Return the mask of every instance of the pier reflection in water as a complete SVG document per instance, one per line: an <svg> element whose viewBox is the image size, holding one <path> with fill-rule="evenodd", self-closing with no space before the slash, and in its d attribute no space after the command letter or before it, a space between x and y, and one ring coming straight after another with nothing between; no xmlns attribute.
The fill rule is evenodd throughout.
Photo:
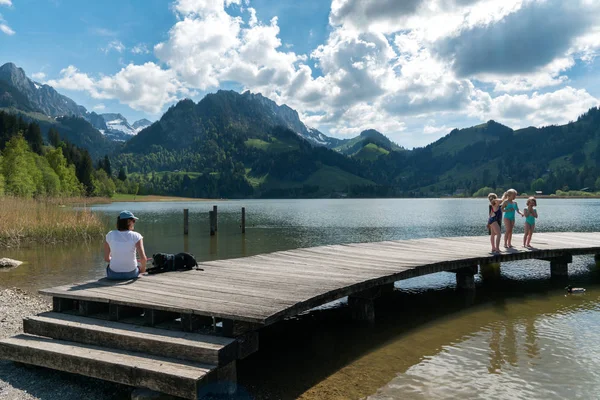
<svg viewBox="0 0 600 400"><path fill-rule="evenodd" d="M600 387L600 331L596 328L600 322L600 287L598 274L592 257L577 257L575 261L575 282L587 288L586 294L581 296L566 295L561 282L554 282L544 278L518 279L505 277L491 286L478 281L478 291L474 298L448 287L416 290L409 281L400 282L395 293L377 303L377 320L375 325L358 327L352 323L345 307L324 310L265 329L260 354L240 363L240 383L259 398L348 399L406 399L495 398L561 399L567 396L594 399Z"/></svg>

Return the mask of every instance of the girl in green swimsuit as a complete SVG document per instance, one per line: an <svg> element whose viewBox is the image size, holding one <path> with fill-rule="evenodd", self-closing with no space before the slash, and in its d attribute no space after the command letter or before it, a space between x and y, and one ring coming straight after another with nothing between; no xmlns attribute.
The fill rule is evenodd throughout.
<svg viewBox="0 0 600 400"><path fill-rule="evenodd" d="M533 232L535 227L535 223L538 216L537 211L535 207L537 207L537 200L533 197L529 197L526 203L527 207L524 211L524 215L526 219L524 227L523 247L531 247L530 243Z"/></svg>
<svg viewBox="0 0 600 400"><path fill-rule="evenodd" d="M504 247L507 248L513 247L511 243L512 237L515 221L515 213L517 213L522 216L523 216L522 212L520 211L516 202L514 201L517 195L517 191L514 189L509 189L506 193L507 200L503 203L502 210L504 213L504 221L506 228L504 239Z"/></svg>

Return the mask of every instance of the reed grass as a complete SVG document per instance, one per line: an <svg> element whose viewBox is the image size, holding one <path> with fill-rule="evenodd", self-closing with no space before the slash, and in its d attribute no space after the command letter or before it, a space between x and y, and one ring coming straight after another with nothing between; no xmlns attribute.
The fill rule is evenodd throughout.
<svg viewBox="0 0 600 400"><path fill-rule="evenodd" d="M9 197L0 197L0 247L15 247L28 243L42 243L46 244L89 241L101 238L105 230L104 224L99 216L93 213L88 209L75 209L64 204L64 199L45 199L41 200Z"/></svg>

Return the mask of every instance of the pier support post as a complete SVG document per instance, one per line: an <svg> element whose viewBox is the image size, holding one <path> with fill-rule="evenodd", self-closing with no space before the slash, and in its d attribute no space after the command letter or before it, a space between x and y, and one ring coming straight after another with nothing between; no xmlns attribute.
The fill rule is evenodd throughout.
<svg viewBox="0 0 600 400"><path fill-rule="evenodd" d="M572 254L565 254L558 257L549 258L550 263L551 277L554 278L568 278L568 264L572 262Z"/></svg>
<svg viewBox="0 0 600 400"><path fill-rule="evenodd" d="M491 282L499 280L501 277L501 263L481 263L480 266L481 275L484 282Z"/></svg>
<svg viewBox="0 0 600 400"><path fill-rule="evenodd" d="M181 316L177 313L165 311L153 309L144 309L144 321L145 325L153 327L161 323L177 319L177 318Z"/></svg>
<svg viewBox="0 0 600 400"><path fill-rule="evenodd" d="M76 301L72 299L63 298L57 297L53 297L53 311L56 312L63 312L72 310L76 308Z"/></svg>
<svg viewBox="0 0 600 400"><path fill-rule="evenodd" d="M184 221L184 235L188 235L188 222L189 222L188 218L189 212L188 214L188 209L184 209L183 211Z"/></svg>
<svg viewBox="0 0 600 400"><path fill-rule="evenodd" d="M382 285L379 287L381 296L389 295L393 293L395 289L394 282L393 282L386 284Z"/></svg>
<svg viewBox="0 0 600 400"><path fill-rule="evenodd" d="M109 303L102 303L98 302L78 300L78 306L79 314L82 316L88 316L105 312L109 311Z"/></svg>
<svg viewBox="0 0 600 400"><path fill-rule="evenodd" d="M245 233L246 225L246 211L245 207L242 207L241 212L241 232L244 233Z"/></svg>
<svg viewBox="0 0 600 400"><path fill-rule="evenodd" d="M209 217L210 231L210 235L213 236L214 236L216 231L215 220L215 212L213 211L209 211Z"/></svg>
<svg viewBox="0 0 600 400"><path fill-rule="evenodd" d="M348 304L351 310L352 315L352 319L359 322L374 323L375 317L375 313L374 300L381 295L381 290L378 286L377 288L368 289L364 291L355 293L348 296Z"/></svg>
<svg viewBox="0 0 600 400"><path fill-rule="evenodd" d="M138 317L142 315L144 311L142 308L115 304L113 303L109 303L109 319L112 321L118 321L125 318L134 317Z"/></svg>
<svg viewBox="0 0 600 400"><path fill-rule="evenodd" d="M214 205L213 207L214 231L217 232L218 230L218 211L217 205Z"/></svg>
<svg viewBox="0 0 600 400"><path fill-rule="evenodd" d="M462 290L475 290L475 281L474 276L477 272L477 264L472 266L466 267L455 270L456 275L457 289Z"/></svg>
<svg viewBox="0 0 600 400"><path fill-rule="evenodd" d="M211 378L212 382L205 386L200 387L198 395L199 399L216 397L217 398L223 398L220 396L225 396L225 398L229 398L229 396L235 395L237 391L237 370L236 361L233 361L219 368L212 372L212 376Z"/></svg>

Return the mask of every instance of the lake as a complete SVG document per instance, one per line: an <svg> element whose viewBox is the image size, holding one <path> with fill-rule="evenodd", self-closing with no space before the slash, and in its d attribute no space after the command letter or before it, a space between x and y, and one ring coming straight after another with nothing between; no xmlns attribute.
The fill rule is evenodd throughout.
<svg viewBox="0 0 600 400"><path fill-rule="evenodd" d="M265 329L261 334L261 351L238 364L241 392L260 398L350 399L357 398L383 399L504 398L595 398L600 391L600 280L593 257L574 257L569 280L588 289L582 296L565 296L564 282L551 281L548 262L534 260L502 264L502 281L487 284L479 279L475 296L456 293L454 273L442 273L397 282L394 296L376 304L376 323L372 326L358 326L350 320L344 300ZM316 200L253 200L203 202L117 203L92 207L94 211L102 214L111 229L120 210L129 209L140 218L135 228L143 235L147 253L190 251L199 261L246 256L280 250L331 244L447 236L486 235L487 200L476 199L320 199ZM0 271L0 286L31 290L104 276L101 242L91 244L44 246L3 250L1 256L28 262L16 269ZM600 199L539 199L537 231L600 231ZM219 230L215 237L209 237L208 212L214 204L219 208ZM183 208L188 208L190 215L189 236L183 236ZM247 225L245 236L240 231L241 207L246 207ZM518 219L513 245L520 244L523 221Z"/></svg>

